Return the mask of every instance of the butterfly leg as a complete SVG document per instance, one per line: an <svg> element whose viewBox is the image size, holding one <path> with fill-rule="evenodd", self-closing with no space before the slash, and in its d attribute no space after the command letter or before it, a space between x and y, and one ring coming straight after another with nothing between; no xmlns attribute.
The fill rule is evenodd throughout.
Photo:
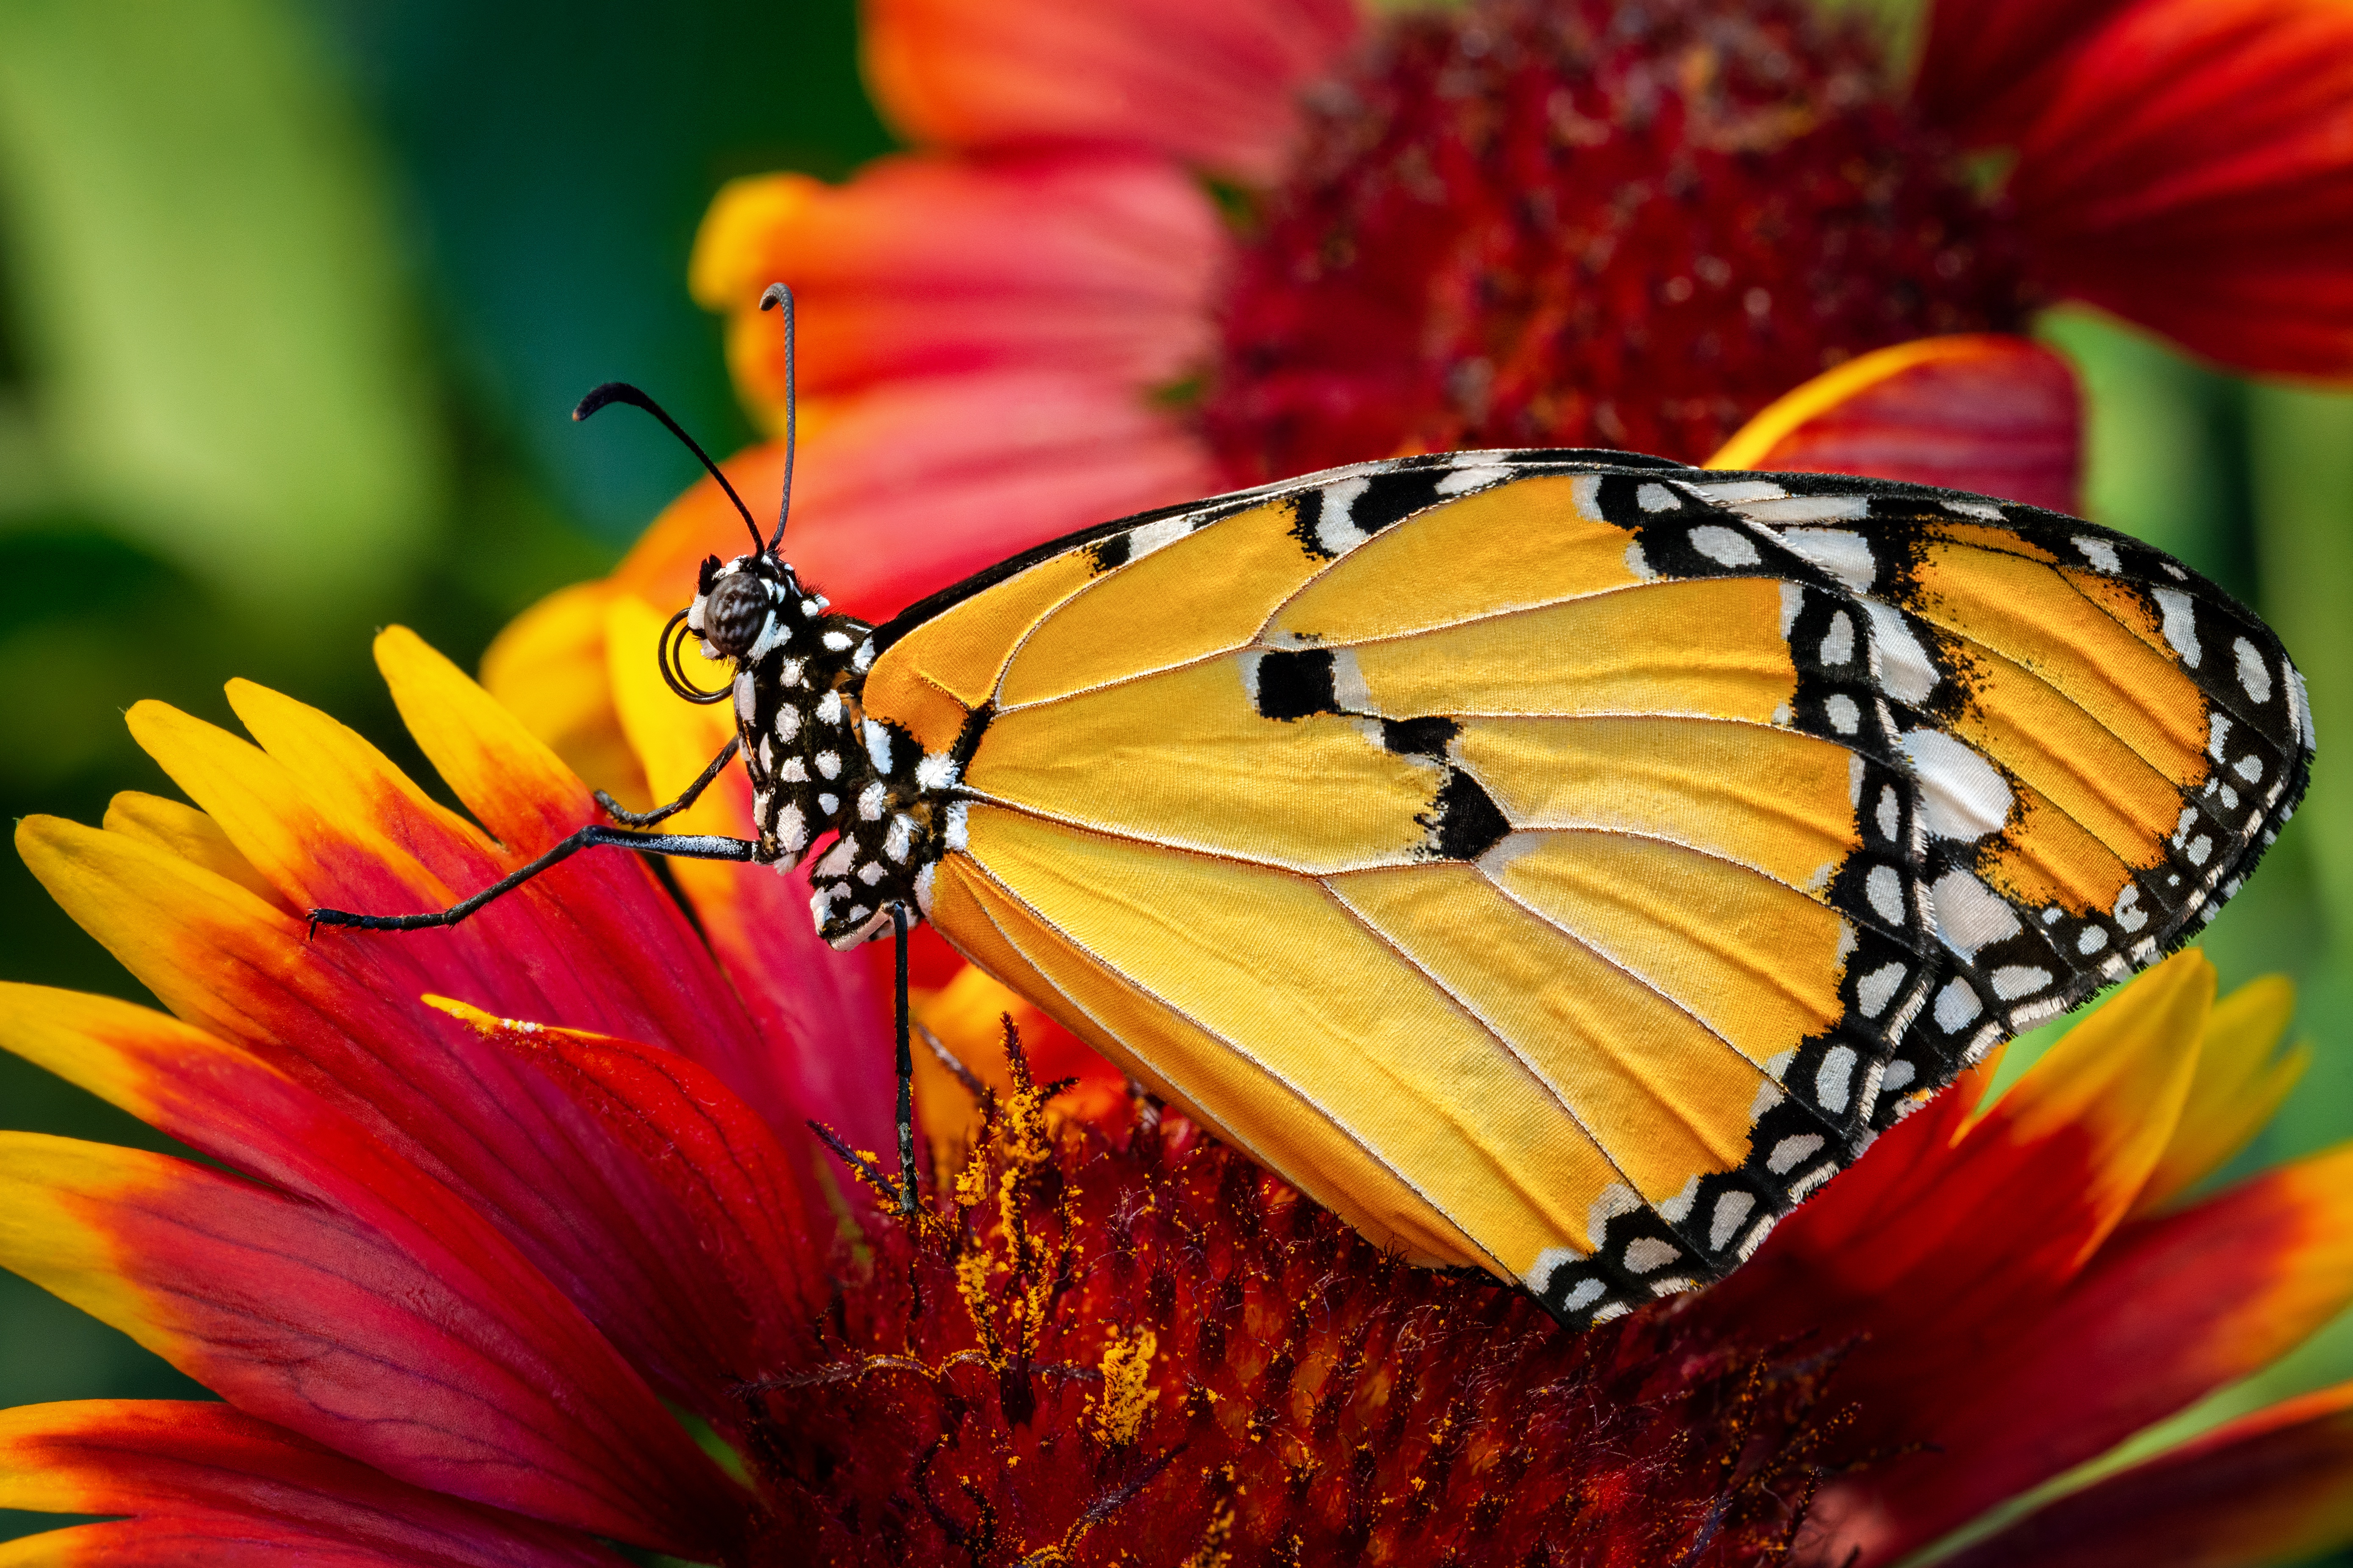
<svg viewBox="0 0 2353 1568"><path fill-rule="evenodd" d="M312 935L321 925L351 927L373 931L410 931L455 925L495 900L585 848L613 846L661 856L748 862L756 858L759 845L753 841L724 837L652 834L592 824L580 829L535 859L466 900L440 911L403 915L369 915L317 907L308 912Z"/></svg>
<svg viewBox="0 0 2353 1568"><path fill-rule="evenodd" d="M892 904L891 910L895 939L895 1066L897 1077L896 1123L902 1181L901 1207L902 1216L913 1216L918 1205L912 1095L913 1062L910 1036L909 971L909 919L904 904Z"/></svg>
<svg viewBox="0 0 2353 1568"><path fill-rule="evenodd" d="M723 750L674 801L644 813L628 811L607 793L600 789L594 792L596 802L614 820L630 827L651 826L689 807L737 754L741 743L740 735L730 739Z"/></svg>

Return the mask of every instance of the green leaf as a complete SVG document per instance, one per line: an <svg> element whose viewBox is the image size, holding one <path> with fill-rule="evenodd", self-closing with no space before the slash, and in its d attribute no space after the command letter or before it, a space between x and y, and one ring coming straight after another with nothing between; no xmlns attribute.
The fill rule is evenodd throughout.
<svg viewBox="0 0 2353 1568"><path fill-rule="evenodd" d="M442 502L443 460L406 310L399 252L366 142L300 12L276 0L176 0L167 6L16 0L0 7L0 204L37 433L69 500L255 613L258 629L290 637L392 594L406 581Z"/></svg>

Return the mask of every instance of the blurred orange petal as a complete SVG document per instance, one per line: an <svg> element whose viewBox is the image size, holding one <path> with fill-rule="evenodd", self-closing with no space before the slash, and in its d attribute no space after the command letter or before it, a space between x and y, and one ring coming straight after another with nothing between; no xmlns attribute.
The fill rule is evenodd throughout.
<svg viewBox="0 0 2353 1568"><path fill-rule="evenodd" d="M642 810L653 804L640 764L623 734L606 683L582 675L604 668L604 620L612 588L601 580L559 589L522 614L501 631L482 658L481 685L587 784L606 789L630 808Z"/></svg>
<svg viewBox="0 0 2353 1568"><path fill-rule="evenodd" d="M2275 1057L2274 1050L2295 1009L2295 986L2283 975L2269 975L2255 980L2217 1002L2206 1026L2198 1065L2179 1123L2137 1203L2136 1215L2155 1211L2221 1168L2266 1126L2311 1060L2311 1047L2306 1043Z"/></svg>
<svg viewBox="0 0 2353 1568"><path fill-rule="evenodd" d="M1920 340L1866 353L1806 383L1763 409L1707 462L1713 468L1844 473L1916 481L2073 512L2079 512L2082 431L2080 396L2074 374L2063 357L2028 340L2000 334L1965 334Z"/></svg>
<svg viewBox="0 0 2353 1568"><path fill-rule="evenodd" d="M2227 1568L2316 1559L2353 1542L2353 1384L2345 1384L2258 1413L2062 1498L1944 1561L1945 1568Z"/></svg>
<svg viewBox="0 0 2353 1568"><path fill-rule="evenodd" d="M1048 142L1123 145L1159 151L1254 184L1271 180L1296 127L1297 89L1326 68L1355 37L1361 21L1350 0L866 0L862 31L866 73L876 103L899 130L914 140L964 148L989 148Z"/></svg>
<svg viewBox="0 0 2353 1568"><path fill-rule="evenodd" d="M2142 0L2119 11L2085 41L2019 132L2010 194L2046 284L2165 332L2200 353L2253 370L2333 376L2353 372L2353 8L2337 0Z"/></svg>
<svg viewBox="0 0 2353 1568"><path fill-rule="evenodd" d="M708 308L730 312L729 358L738 388L780 431L785 400L785 337L775 316L756 309L763 289L781 279L796 291L797 380L802 395L820 398L889 379L1038 367L1097 377L1140 391L1195 370L1211 350L1210 287L1226 239L1205 191L1166 161L1143 154L1069 150L974 162L916 154L877 161L839 187L797 174L741 179L723 188L705 217L690 269L693 294Z"/></svg>
<svg viewBox="0 0 2353 1568"><path fill-rule="evenodd" d="M792 516L782 551L804 581L850 615L880 622L923 596L1024 549L1090 524L1214 491L1217 479L1207 452L1176 422L1112 383L1055 373L1009 372L892 384L847 400L799 444ZM655 606L681 607L692 597L698 563L707 553L731 557L745 548L744 523L707 478L663 513L617 572L614 581ZM783 478L780 443L741 452L724 466L732 481L755 509L773 503Z"/></svg>

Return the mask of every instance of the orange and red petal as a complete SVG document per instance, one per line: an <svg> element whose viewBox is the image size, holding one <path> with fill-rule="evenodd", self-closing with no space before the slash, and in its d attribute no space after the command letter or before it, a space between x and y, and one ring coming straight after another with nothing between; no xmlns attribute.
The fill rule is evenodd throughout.
<svg viewBox="0 0 2353 1568"><path fill-rule="evenodd" d="M494 1278L469 1270L449 1248L424 1254L346 1215L171 1157L28 1133L0 1133L0 1262L132 1337L245 1410L421 1486L623 1540L692 1553L725 1546L744 1524L744 1509L724 1479L617 1356L590 1367L514 1313Z"/></svg>
<svg viewBox="0 0 2353 1568"><path fill-rule="evenodd" d="M869 86L884 116L911 139L969 150L1065 142L1159 152L1249 183L1266 183L1277 176L1298 124L1297 94L1334 63L1357 35L1362 20L1351 0L865 0L861 32Z"/></svg>
<svg viewBox="0 0 2353 1568"><path fill-rule="evenodd" d="M808 1324L824 1304L825 1248L814 1247L796 1163L764 1121L714 1075L673 1053L596 1035L499 1019L455 1002L436 998L436 1004L484 1037L520 1054L554 1078L579 1104L619 1133L622 1142L686 1210L704 1247L715 1256L735 1293L735 1305L747 1324L745 1373L783 1372L808 1357Z"/></svg>
<svg viewBox="0 0 2353 1568"><path fill-rule="evenodd" d="M1227 241L1208 193L1166 161L1141 153L1070 150L979 160L911 154L873 163L839 187L797 174L740 179L722 190L702 223L689 275L699 301L731 316L729 360L738 388L780 431L786 387L786 337L776 315L757 309L762 291L780 279L793 287L799 321L795 369L801 396L821 399L896 378L1035 367L1100 378L1140 393L1195 372L1211 351L1211 285Z"/></svg>
<svg viewBox="0 0 2353 1568"><path fill-rule="evenodd" d="M299 1561L304 1554L486 1568L620 1568L623 1558L584 1536L407 1484L227 1405L174 1401L88 1401L0 1410L0 1508L46 1512L132 1516L119 1523L56 1532L38 1547L14 1546L0 1563L189 1562L169 1549L175 1542L195 1542L199 1562L210 1542L223 1543L221 1562Z"/></svg>
<svg viewBox="0 0 2353 1568"><path fill-rule="evenodd" d="M791 518L782 549L806 584L827 595L838 609L878 623L933 592L1022 550L1096 522L1214 492L1218 476L1207 450L1176 420L1114 383L1055 372L1006 372L893 383L844 401L800 439ZM614 575L615 582L666 613L690 602L702 557L741 553L746 538L742 521L713 482L704 479L662 514ZM756 511L774 504L783 479L783 447L775 443L746 450L723 467Z"/></svg>
<svg viewBox="0 0 2353 1568"><path fill-rule="evenodd" d="M701 1253L673 1199L637 1171L611 1137L543 1077L418 1001L427 992L459 997L492 1010L681 1048L721 1071L769 1058L754 1026L673 902L628 856L584 855L451 931L396 934L325 931L310 942L301 921L226 878L139 838L36 818L18 833L28 863L71 913L177 1014L307 1085L480 1209L672 1399L711 1415L720 1379L740 1363L712 1325L724 1321L725 1282ZM290 906L311 901L318 859L332 856L337 887L378 910L439 902L450 879L427 873L419 859L471 856L481 870L459 884L477 887L521 855L490 853L479 834L441 812L407 808L406 794L382 779L337 778L321 743L290 748L317 766L305 772L167 710L145 710L142 729L162 759L247 856L288 887ZM276 742L315 719L280 711L262 723ZM371 822L371 799L394 811Z"/></svg>
<svg viewBox="0 0 2353 1568"><path fill-rule="evenodd" d="M2010 197L2031 241L2043 284L2147 325L2220 362L2258 371L2332 376L2353 371L2353 10L2337 0L2140 0L2114 13L2069 56L2048 92L2017 125Z"/></svg>
<svg viewBox="0 0 2353 1568"><path fill-rule="evenodd" d="M2204 1030L2196 1070L2180 1121L2135 1205L2136 1216L2159 1211L2199 1183L2220 1170L2267 1125L2310 1061L2311 1046L2303 1042L2283 1054L2275 1051L2295 1009L2295 987L2283 975L2258 978L2217 1001Z"/></svg>
<svg viewBox="0 0 2353 1568"><path fill-rule="evenodd" d="M2006 1499L2038 1486L2224 1385L2251 1375L2308 1337L2353 1301L2353 1148L2282 1167L2187 1210L2126 1225L2048 1309L2013 1320L2003 1331L2009 1341L1934 1391L1933 1454L1894 1458L1862 1487L1872 1497L1872 1527L1844 1542L1865 1547L1868 1562L1893 1562Z"/></svg>
<svg viewBox="0 0 2353 1568"><path fill-rule="evenodd" d="M1763 409L1707 462L1713 468L1842 473L1908 480L2025 502L2065 512L2081 512L2082 403L2073 369L2054 352L2024 339L1999 334L1965 334L1920 340L1866 353L1799 386Z"/></svg>
<svg viewBox="0 0 2353 1568"><path fill-rule="evenodd" d="M2344 1384L2244 1417L2188 1444L2060 1498L1944 1561L1948 1568L2226 1568L2314 1560L2353 1542L2353 1384Z"/></svg>

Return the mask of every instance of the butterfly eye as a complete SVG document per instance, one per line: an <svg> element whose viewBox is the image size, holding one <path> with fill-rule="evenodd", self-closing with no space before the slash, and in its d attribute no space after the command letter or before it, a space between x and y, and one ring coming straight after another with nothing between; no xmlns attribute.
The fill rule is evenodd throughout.
<svg viewBox="0 0 2353 1568"><path fill-rule="evenodd" d="M710 593L702 615L704 637L722 655L741 658L754 645L765 626L771 609L770 590L764 580L748 573L719 579Z"/></svg>

